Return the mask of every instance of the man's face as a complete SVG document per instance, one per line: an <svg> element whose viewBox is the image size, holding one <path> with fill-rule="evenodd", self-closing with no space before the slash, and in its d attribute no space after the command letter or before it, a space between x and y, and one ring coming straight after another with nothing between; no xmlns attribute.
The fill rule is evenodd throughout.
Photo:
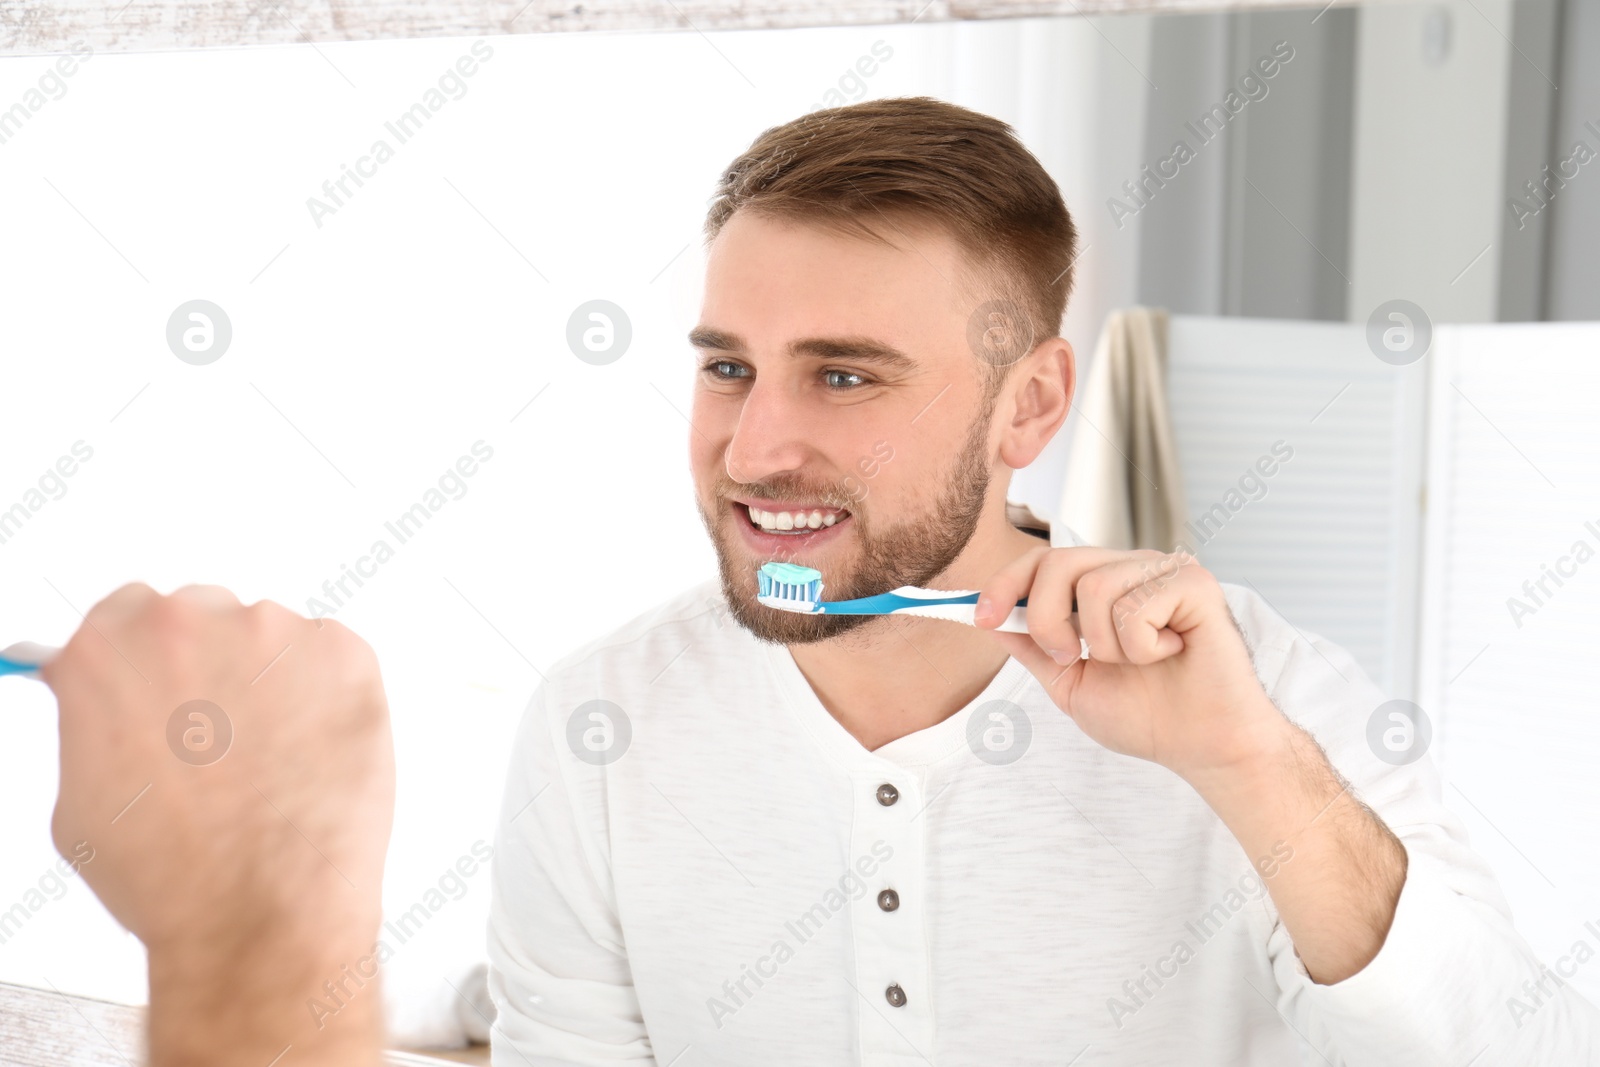
<svg viewBox="0 0 1600 1067"><path fill-rule="evenodd" d="M868 616L793 614L757 604L756 570L771 559L803 564L823 573L823 600L848 599L935 580L966 548L987 502L993 457L988 406L967 335L972 300L958 288L960 249L949 236L901 223L883 226L897 247L739 212L728 221L710 249L702 314L693 336L697 360L690 450L699 511L716 548L724 592L734 617L760 639L796 645L826 639L868 622Z"/></svg>

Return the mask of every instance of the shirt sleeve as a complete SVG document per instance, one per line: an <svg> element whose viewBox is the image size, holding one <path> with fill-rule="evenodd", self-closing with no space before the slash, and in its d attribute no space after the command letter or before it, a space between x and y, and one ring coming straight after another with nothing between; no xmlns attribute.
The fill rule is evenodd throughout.
<svg viewBox="0 0 1600 1067"><path fill-rule="evenodd" d="M624 947L611 876L604 809L604 768L577 763L565 751L565 728L551 712L546 685L539 686L517 731L497 832L488 935L489 988L497 1013L490 1044L493 1067L583 1067L617 1063L655 1064Z"/></svg>
<svg viewBox="0 0 1600 1067"><path fill-rule="evenodd" d="M1306 1041L1349 1064L1460 1067L1470 1064L1574 1065L1600 1063L1600 1012L1569 986L1556 980L1514 928L1510 909L1487 862L1470 848L1464 826L1442 801L1440 777L1428 754L1397 767L1377 757L1367 741L1367 720L1386 699L1347 651L1321 638L1307 635L1292 638L1271 693L1280 708L1314 735L1360 799L1376 812L1404 846L1409 864L1393 921L1379 952L1359 973L1327 986L1311 980L1274 908L1268 950L1279 992L1277 1008ZM1543 979L1543 991L1531 996L1523 982Z"/></svg>

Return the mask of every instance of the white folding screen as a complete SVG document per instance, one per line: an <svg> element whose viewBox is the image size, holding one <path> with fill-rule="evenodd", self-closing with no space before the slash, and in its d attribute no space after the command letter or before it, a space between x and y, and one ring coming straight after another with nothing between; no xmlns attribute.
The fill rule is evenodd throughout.
<svg viewBox="0 0 1600 1067"><path fill-rule="evenodd" d="M1467 822L1475 846L1492 860L1508 893L1517 923L1543 957L1592 1000L1600 1003L1600 959L1579 966L1575 946L1581 939L1592 953L1600 939L1587 924L1600 928L1600 695L1600 364L1600 323L1539 323L1440 328L1430 395L1429 474L1418 701L1436 723L1436 756L1447 780L1446 799Z"/></svg>
<svg viewBox="0 0 1600 1067"><path fill-rule="evenodd" d="M1426 361L1397 367L1375 358L1359 325L1178 316L1171 321L1169 391L1191 522L1183 537L1220 580L1253 586L1273 608L1305 632L1320 634L1348 649L1376 683L1393 697L1412 696Z"/></svg>

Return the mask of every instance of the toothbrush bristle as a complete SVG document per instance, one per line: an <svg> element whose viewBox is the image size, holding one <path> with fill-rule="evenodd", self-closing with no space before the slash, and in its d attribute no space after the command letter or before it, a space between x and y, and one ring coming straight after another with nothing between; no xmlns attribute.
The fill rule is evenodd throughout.
<svg viewBox="0 0 1600 1067"><path fill-rule="evenodd" d="M821 611L821 592L823 584L819 570L794 564L770 562L758 569L758 601L770 607L802 613L815 613Z"/></svg>

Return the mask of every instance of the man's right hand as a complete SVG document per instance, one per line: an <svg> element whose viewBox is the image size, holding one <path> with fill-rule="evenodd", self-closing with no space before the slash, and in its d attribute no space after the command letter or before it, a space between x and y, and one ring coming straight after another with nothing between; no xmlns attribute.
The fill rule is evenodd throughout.
<svg viewBox="0 0 1600 1067"><path fill-rule="evenodd" d="M40 671L60 705L60 789L52 826L55 845L71 861L93 856L80 871L114 916L143 941L149 951L151 1063L263 1064L293 1047L284 1064L377 1064L381 1042L381 998L375 979L353 984L346 975L372 953L381 916L381 877L393 813L394 767L386 701L375 655L359 637L332 620L311 621L267 600L246 607L221 587L190 586L164 597L143 584L129 584L95 605L61 653ZM335 1000L323 988L329 980L344 990ZM313 997L335 1012L311 1011Z"/></svg>

